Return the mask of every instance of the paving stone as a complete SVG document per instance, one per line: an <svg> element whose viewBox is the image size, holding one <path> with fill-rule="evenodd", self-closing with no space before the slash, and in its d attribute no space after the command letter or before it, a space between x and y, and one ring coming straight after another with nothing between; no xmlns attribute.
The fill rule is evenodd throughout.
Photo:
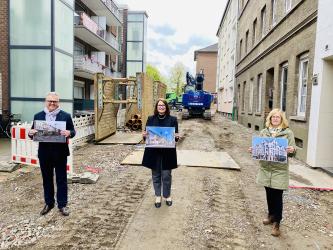
<svg viewBox="0 0 333 250"><path fill-rule="evenodd" d="M0 172L12 172L18 169L20 164L8 162L0 162Z"/></svg>

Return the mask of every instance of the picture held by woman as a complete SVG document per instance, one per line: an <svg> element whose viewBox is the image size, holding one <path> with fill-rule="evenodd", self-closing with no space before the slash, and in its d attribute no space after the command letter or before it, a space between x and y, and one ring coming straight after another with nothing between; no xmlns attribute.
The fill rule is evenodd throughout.
<svg viewBox="0 0 333 250"><path fill-rule="evenodd" d="M172 176L172 169L177 168L177 159L176 148L150 148L146 147L143 155L142 165L152 170L152 177L153 185L155 193L155 207L158 208L161 206L162 200L162 194L166 201L166 205L171 206L172 204L171 192ZM165 127L175 127L175 139L177 142L179 138L178 131L178 125L177 118L170 115L170 110L167 103L165 99L159 99L155 105L154 111L154 115L148 117L147 121L146 126ZM143 134L144 140L147 136L147 132L143 130Z"/></svg>
<svg viewBox="0 0 333 250"><path fill-rule="evenodd" d="M263 225L273 225L271 235L278 237L280 234L280 223L282 219L283 205L283 191L288 189L289 181L289 163L284 163L268 161L260 161L260 166L257 178L257 183L265 187L268 211L268 215L263 221ZM265 128L260 133L260 137L265 137L284 138L288 140L288 145L286 149L289 158L296 154L296 146L293 132L288 126L288 122L284 112L278 109L273 109L266 119ZM251 153L253 148L248 148Z"/></svg>

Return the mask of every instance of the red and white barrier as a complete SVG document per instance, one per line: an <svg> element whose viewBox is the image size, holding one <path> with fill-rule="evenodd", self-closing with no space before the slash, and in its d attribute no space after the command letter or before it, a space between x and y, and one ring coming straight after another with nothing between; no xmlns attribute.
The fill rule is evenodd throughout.
<svg viewBox="0 0 333 250"><path fill-rule="evenodd" d="M22 124L19 124L12 126L11 131L12 135L11 142L11 158L12 162L24 164L28 165L39 166L38 153L38 142L35 142L29 138L28 133L31 128L32 123L26 123ZM73 159L74 147L92 138L95 132L94 127L94 115L87 115L82 117L77 117L73 119L74 126L76 131L76 135L73 139L69 139L68 143L70 154L67 158L67 173L73 173Z"/></svg>
<svg viewBox="0 0 333 250"><path fill-rule="evenodd" d="M11 140L11 158L12 162L29 165L39 166L38 153L38 142L33 141L29 138L28 133L31 128L31 124L21 124L12 126L11 131L12 135ZM67 173L73 173L73 151L71 138L68 143L69 144L70 156L67 157Z"/></svg>

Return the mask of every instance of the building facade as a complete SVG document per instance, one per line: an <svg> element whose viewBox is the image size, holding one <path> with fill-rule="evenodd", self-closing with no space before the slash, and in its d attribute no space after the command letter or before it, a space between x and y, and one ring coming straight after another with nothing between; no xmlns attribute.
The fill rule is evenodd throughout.
<svg viewBox="0 0 333 250"><path fill-rule="evenodd" d="M117 77L121 77L122 63L121 61L122 45L123 21L120 9L114 1L110 0L75 0L74 27L74 84L73 88L74 110L76 114L87 110L93 111L94 107L94 88L93 82L95 73L103 73L107 76Z"/></svg>
<svg viewBox="0 0 333 250"><path fill-rule="evenodd" d="M225 9L217 32L218 42L217 76L217 111L229 117L233 115L234 100L235 78L236 56L236 40L237 32L238 10L238 0L228 0L227 4Z"/></svg>
<svg viewBox="0 0 333 250"><path fill-rule="evenodd" d="M128 11L127 20L127 31L126 54L126 78L131 76L135 77L137 72L146 72L147 43L147 22L148 16L145 11Z"/></svg>
<svg viewBox="0 0 333 250"><path fill-rule="evenodd" d="M61 98L62 108L72 114L73 106L73 20L74 0L9 0L9 54L8 69L9 99L10 111L15 114L20 114L23 121L32 121L34 113L43 109L45 96L47 92L52 91L58 92Z"/></svg>
<svg viewBox="0 0 333 250"><path fill-rule="evenodd" d="M218 44L216 43L205 48L198 50L197 49L194 53L194 61L196 61L196 73L199 73L201 69L202 70L203 70L205 77L204 83L203 87L205 91L212 92L210 93L216 94L216 79L217 57L217 52Z"/></svg>
<svg viewBox="0 0 333 250"><path fill-rule="evenodd" d="M317 14L317 0L286 0L280 1L270 0L254 1L244 0L239 2L239 10L237 40L237 56L236 71L238 122L247 127L259 130L263 128L266 116L273 108L280 108L286 112L290 127L294 131L296 143L298 150L297 157L306 161L308 146L308 133L311 97L311 83L313 67Z"/></svg>
<svg viewBox="0 0 333 250"><path fill-rule="evenodd" d="M320 167L333 169L333 156L332 152L333 144L333 132L332 128L333 118L333 113L332 109L333 105L333 99L332 97L333 89L333 20L332 15L333 1L329 0L318 0L318 15L315 52L312 86L311 105L309 125L309 132L307 162L310 165L314 167Z"/></svg>

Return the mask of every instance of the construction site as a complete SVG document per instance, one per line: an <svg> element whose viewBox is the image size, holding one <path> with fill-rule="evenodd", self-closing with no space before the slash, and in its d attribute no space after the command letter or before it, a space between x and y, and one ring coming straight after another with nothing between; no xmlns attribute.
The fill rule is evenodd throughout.
<svg viewBox="0 0 333 250"><path fill-rule="evenodd" d="M71 213L69 217L64 217L55 209L45 216L40 216L39 211L43 204L42 177L38 166L37 147L27 136L31 123L14 126L10 155L12 171L0 172L0 249L333 249L333 243L333 183L333 177L317 169L312 169L296 159L290 159L290 187L284 194L285 205L280 238L270 236L270 228L260 223L266 215L265 189L255 183L259 162L253 160L247 150L256 132L216 113L216 108L212 103L211 120L196 118L183 120L180 110L173 110L172 115L178 118L180 139L177 144L178 168L173 171L172 190L173 205L169 207L164 204L157 210L154 205L154 194L151 181L151 170L141 166L144 144L142 135L148 116L153 114L154 105L158 99L165 97L166 85L152 80L141 72L134 78L111 78L97 73L94 83L95 92L94 115L74 118L77 135L70 142L71 155L68 159L69 205ZM121 99L119 93L126 87L126 98Z"/></svg>

